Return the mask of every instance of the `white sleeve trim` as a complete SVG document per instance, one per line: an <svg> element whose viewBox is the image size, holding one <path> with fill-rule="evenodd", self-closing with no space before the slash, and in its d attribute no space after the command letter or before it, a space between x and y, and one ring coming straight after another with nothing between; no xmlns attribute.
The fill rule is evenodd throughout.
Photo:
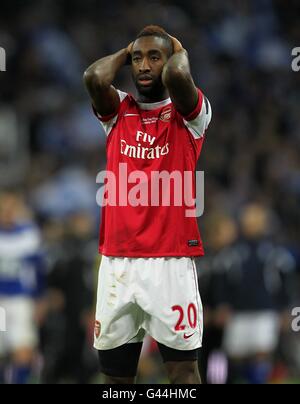
<svg viewBox="0 0 300 404"><path fill-rule="evenodd" d="M111 120L106 122L100 121L105 132L106 136L110 136L109 135L115 124L117 120L118 116L118 113L116 116L111 119Z"/></svg>
<svg viewBox="0 0 300 404"><path fill-rule="evenodd" d="M118 118L118 114L117 114L109 121L105 122L101 121L101 115L97 113L98 118L99 118L104 130L106 134L108 137L115 124ZM119 90L117 90L118 94L119 94L120 102L122 103L125 98L126 98L128 94Z"/></svg>
<svg viewBox="0 0 300 404"><path fill-rule="evenodd" d="M120 102L121 102L126 98L128 94L125 92L118 90L117 91L118 93L120 98Z"/></svg>
<svg viewBox="0 0 300 404"><path fill-rule="evenodd" d="M203 101L201 110L199 114L195 119L191 121L186 121L184 118L184 123L185 125L189 130L195 139L199 139L203 137L211 121L212 117L212 111L211 106L208 100L204 95L203 97Z"/></svg>

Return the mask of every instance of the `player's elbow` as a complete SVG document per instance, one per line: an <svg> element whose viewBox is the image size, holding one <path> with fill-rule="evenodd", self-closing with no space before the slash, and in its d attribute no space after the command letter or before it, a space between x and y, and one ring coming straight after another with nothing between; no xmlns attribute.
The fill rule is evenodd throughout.
<svg viewBox="0 0 300 404"><path fill-rule="evenodd" d="M184 66L178 66L167 66L163 73L163 81L164 83L167 87L175 83L187 81L190 79L190 73L188 69Z"/></svg>
<svg viewBox="0 0 300 404"><path fill-rule="evenodd" d="M84 83L88 90L93 91L100 91L105 88L109 87L110 84L108 82L103 75L100 69L98 68L89 68L84 72L83 79Z"/></svg>

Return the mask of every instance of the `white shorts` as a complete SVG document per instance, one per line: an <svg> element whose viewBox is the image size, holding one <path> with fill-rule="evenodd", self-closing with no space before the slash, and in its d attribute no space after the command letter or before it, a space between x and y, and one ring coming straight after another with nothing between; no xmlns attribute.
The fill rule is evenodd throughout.
<svg viewBox="0 0 300 404"><path fill-rule="evenodd" d="M191 350L201 347L203 331L203 310L198 287L197 275L194 260L188 257L176 258L124 258L103 256L99 272L98 295L96 311L95 336L94 347L99 350L106 350L115 348L127 343L142 342L146 332L158 342L171 348L179 350Z"/></svg>
<svg viewBox="0 0 300 404"><path fill-rule="evenodd" d="M34 322L34 302L30 299L26 297L0 297L0 307L4 309L6 324L6 331L0 331L0 357L7 355L21 348L27 348L34 349L37 345L38 339L36 326Z"/></svg>
<svg viewBox="0 0 300 404"><path fill-rule="evenodd" d="M278 315L271 311L263 311L265 312L235 314L225 329L224 342L224 349L230 357L238 357L236 358L251 356L260 353L271 353L277 346L279 339L279 322Z"/></svg>

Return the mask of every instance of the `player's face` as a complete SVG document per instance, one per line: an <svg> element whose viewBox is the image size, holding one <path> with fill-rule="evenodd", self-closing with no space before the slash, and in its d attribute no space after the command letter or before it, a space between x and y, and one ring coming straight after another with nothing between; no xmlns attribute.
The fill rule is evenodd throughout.
<svg viewBox="0 0 300 404"><path fill-rule="evenodd" d="M147 37L142 37L136 40L132 49L132 72L135 85L139 93L145 96L156 98L165 92L165 88L162 82L162 71L164 66L168 60L169 56L169 52L166 41L162 38L152 36Z"/></svg>

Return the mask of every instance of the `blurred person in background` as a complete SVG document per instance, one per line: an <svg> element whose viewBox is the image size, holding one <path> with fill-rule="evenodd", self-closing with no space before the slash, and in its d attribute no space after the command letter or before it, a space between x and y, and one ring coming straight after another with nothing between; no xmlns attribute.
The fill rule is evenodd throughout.
<svg viewBox="0 0 300 404"><path fill-rule="evenodd" d="M54 252L56 256L51 264L48 279L48 313L43 330L43 350L45 366L43 372L43 382L48 383L72 383L83 384L88 383L93 375L97 370L97 360L93 361L94 357L94 352L87 348L93 332L94 318L93 304L94 300L93 278L94 274L93 269L96 263L95 251L94 228L93 220L89 212L78 211L68 215L62 223L62 227L48 224L46 231L49 237L51 232L52 242L52 251L59 246L59 251ZM57 247L53 246L56 237Z"/></svg>
<svg viewBox="0 0 300 404"><path fill-rule="evenodd" d="M197 260L197 266L199 285L201 295L204 307L204 343L201 352L200 369L203 376L203 380L210 384L222 384L226 383L228 376L228 362L226 357L222 351L222 343L225 326L231 314L231 310L227 303L223 301L223 290L222 277L224 265L231 263L232 252L232 247L236 241L238 236L237 224L231 216L221 211L213 211L213 213L207 215L205 222L205 231L207 234L207 245L205 257Z"/></svg>
<svg viewBox="0 0 300 404"><path fill-rule="evenodd" d="M0 332L0 379L1 383L24 384L30 381L39 343L38 324L42 319L44 303L42 298L44 291L45 269L41 243L41 236L20 194L13 191L1 191L0 196L0 306L5 309L7 319L6 332Z"/></svg>
<svg viewBox="0 0 300 404"><path fill-rule="evenodd" d="M259 203L251 203L244 207L240 216L240 223L241 237L232 248L231 259L223 262L223 271L220 284L223 289L223 297L224 305L230 308L231 313L226 324L223 345L230 360L230 382L242 381L253 384L264 384L270 381L273 355L279 343L281 320L281 316L289 307L289 297L287 288L288 282L295 269L295 262L288 250L274 242L270 237L271 216L267 208Z"/></svg>

